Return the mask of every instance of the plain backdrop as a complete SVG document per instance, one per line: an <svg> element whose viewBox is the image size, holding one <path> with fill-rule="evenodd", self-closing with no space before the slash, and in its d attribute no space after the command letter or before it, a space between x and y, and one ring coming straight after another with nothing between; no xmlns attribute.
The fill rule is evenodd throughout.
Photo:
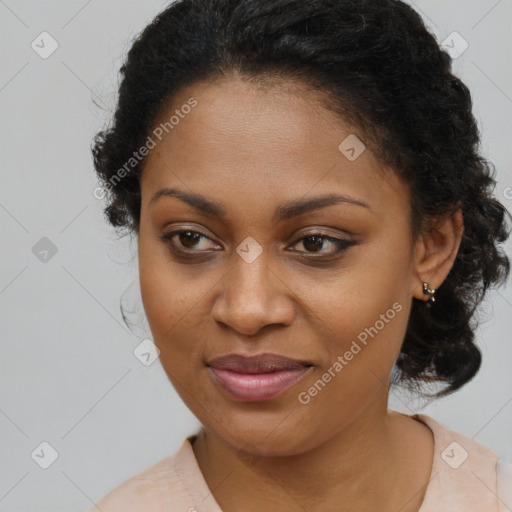
<svg viewBox="0 0 512 512"><path fill-rule="evenodd" d="M145 367L133 352L143 339L151 337L143 318L136 273L135 243L117 238L102 216L102 204L92 193L98 185L93 171L90 149L92 136L107 123L115 106L118 72L132 38L167 4L161 1L105 0L56 1L0 0L1 65L0 69L1 255L0 294L1 329L0 388L0 512L84 511L116 485L176 451L184 439L200 426L173 390L158 361ZM511 141L512 137L511 0L423 0L414 3L440 42L456 31L469 46L454 62L454 69L472 91L476 116L483 134L483 153L496 164L498 184L494 193L512 211ZM490 294L482 309L478 340L484 362L476 378L455 395L428 405L393 392L389 406L397 411L427 413L446 426L478 440L506 458L512 459L512 345L511 341L512 291L510 285ZM123 322L119 305L122 294L137 328L133 334ZM48 58L40 54L59 45ZM55 460L46 470L40 466Z"/></svg>

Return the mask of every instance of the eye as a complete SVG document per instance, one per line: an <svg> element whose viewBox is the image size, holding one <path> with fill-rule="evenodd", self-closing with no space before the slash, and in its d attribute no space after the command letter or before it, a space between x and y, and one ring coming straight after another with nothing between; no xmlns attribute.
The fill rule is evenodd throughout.
<svg viewBox="0 0 512 512"><path fill-rule="evenodd" d="M219 250L222 247L204 234L195 230L187 229L180 229L158 236L170 249L172 253L178 256L189 257L193 257ZM318 258L326 256L333 256L356 244L355 241L343 239L317 232L306 234L295 241L292 245L302 244L305 250L299 250L293 249L294 252L298 252ZM313 256L318 253L320 256Z"/></svg>
<svg viewBox="0 0 512 512"><path fill-rule="evenodd" d="M202 233L197 231L186 229L181 229L160 235L159 238L167 244L173 253L180 255L187 255L202 252L209 252L212 250L218 250L219 245ZM217 248L208 248L208 241L212 242Z"/></svg>
<svg viewBox="0 0 512 512"><path fill-rule="evenodd" d="M303 252L307 254L318 254L331 256L339 253L351 246L356 244L355 241L343 239L320 233L314 232L316 233L308 233L297 240L293 245L301 243L306 250L297 252Z"/></svg>

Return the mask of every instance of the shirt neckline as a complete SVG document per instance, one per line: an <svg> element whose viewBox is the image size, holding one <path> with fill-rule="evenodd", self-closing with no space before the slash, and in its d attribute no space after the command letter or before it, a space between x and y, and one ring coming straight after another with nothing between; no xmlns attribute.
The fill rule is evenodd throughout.
<svg viewBox="0 0 512 512"><path fill-rule="evenodd" d="M193 451L193 443L199 434L194 434L187 437L183 442L177 454L176 461L176 469L185 487L195 506L200 510L207 512L223 512L213 495L206 481ZM423 500L418 512L428 512L427 508L431 502L434 491L432 481L439 476L439 470L438 461L436 455L438 451L440 441L439 437L440 425L429 416L422 414L416 414L410 415L393 411L420 422L425 425L431 430L434 441L433 460L432 458L431 470L429 479Z"/></svg>

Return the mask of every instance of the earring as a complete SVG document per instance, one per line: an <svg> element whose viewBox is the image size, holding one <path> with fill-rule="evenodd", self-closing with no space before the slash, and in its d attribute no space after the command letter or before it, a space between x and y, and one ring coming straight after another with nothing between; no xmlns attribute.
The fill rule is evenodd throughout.
<svg viewBox="0 0 512 512"><path fill-rule="evenodd" d="M426 305L430 306L430 302L431 303L435 302L435 294L436 290L434 289L430 289L429 285L427 282L423 282L423 293L429 295L429 298Z"/></svg>

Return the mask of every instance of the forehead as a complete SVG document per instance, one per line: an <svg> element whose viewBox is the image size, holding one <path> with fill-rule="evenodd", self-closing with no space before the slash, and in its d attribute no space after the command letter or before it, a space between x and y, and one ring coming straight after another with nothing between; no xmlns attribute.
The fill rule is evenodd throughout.
<svg viewBox="0 0 512 512"><path fill-rule="evenodd" d="M156 144L147 157L142 177L143 201L147 204L150 194L162 187L185 186L200 193L231 191L241 200L265 193L268 198L303 195L311 192L339 191L362 197L377 208L389 208L389 200L407 199L406 186L392 170L384 167L364 143L364 136L358 128L352 127L338 115L322 107L318 95L306 87L293 82L279 82L262 86L231 77L211 82L196 83L180 91L162 110L153 125L153 133L160 128L158 137L152 136ZM361 153L356 159L347 159L347 145ZM193 108L184 107L195 103Z"/></svg>

